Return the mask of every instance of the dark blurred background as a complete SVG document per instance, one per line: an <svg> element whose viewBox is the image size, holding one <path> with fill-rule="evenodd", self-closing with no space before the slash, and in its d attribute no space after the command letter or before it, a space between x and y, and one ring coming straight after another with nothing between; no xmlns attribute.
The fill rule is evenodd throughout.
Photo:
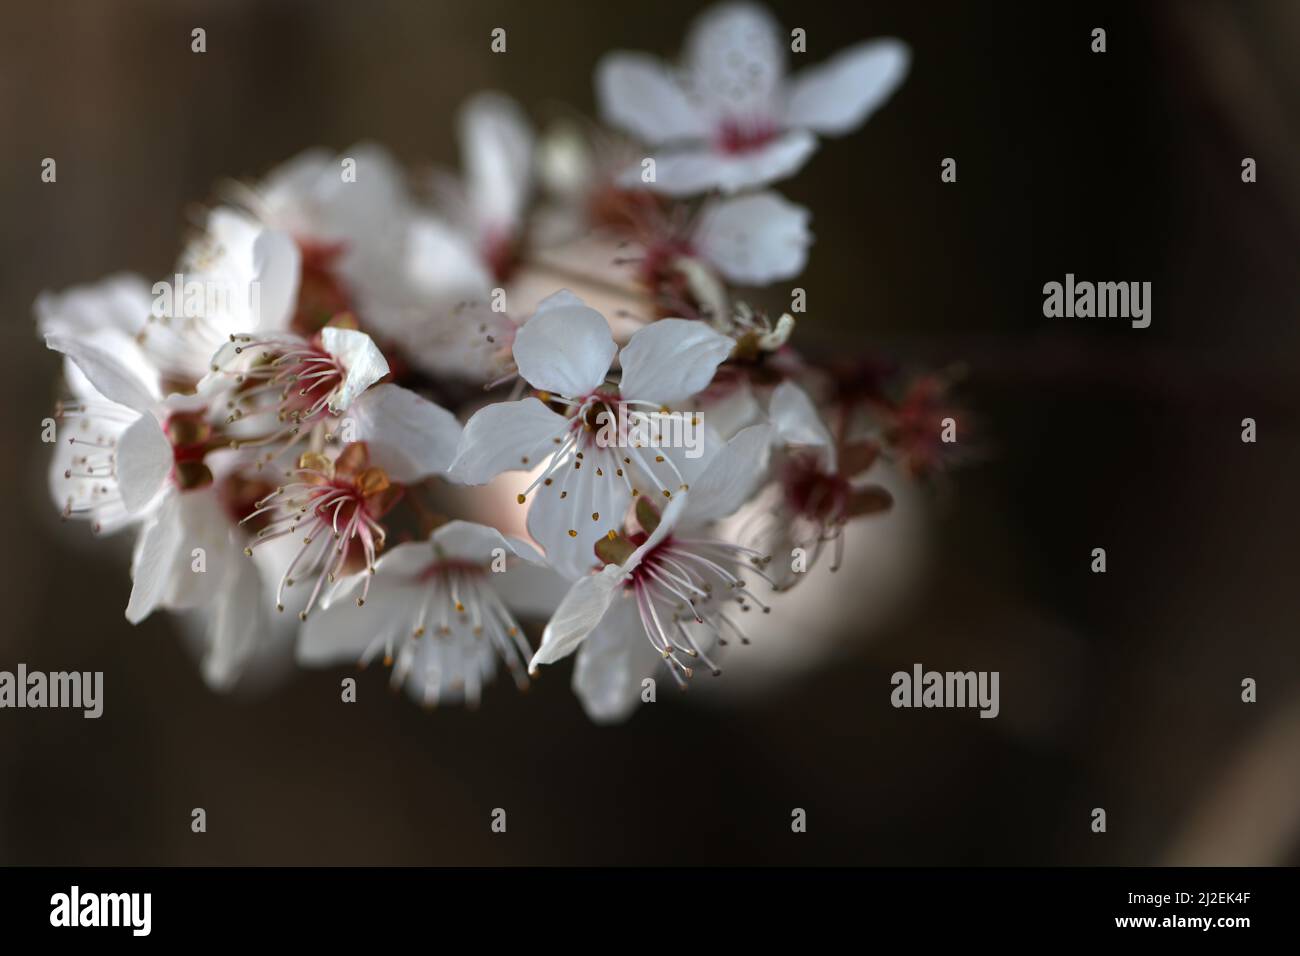
<svg viewBox="0 0 1300 956"><path fill-rule="evenodd" d="M783 25L807 29L811 63L862 37L896 34L913 45L913 72L893 100L862 129L824 147L782 192L812 209L816 242L804 282L811 300L798 342L811 351L874 350L933 367L965 364L961 400L978 414L983 459L958 473L936 506L924 583L907 609L862 638L848 623L839 654L819 668L718 707L665 697L615 729L590 725L568 687L568 664L545 675L526 696L498 681L477 714L451 708L428 714L389 693L379 670L360 675L360 703L339 704L339 671L303 672L269 697L222 697L207 691L167 615L132 629L123 618L129 570L113 545L58 522L45 492L40 423L57 397L58 360L36 340L30 306L36 294L124 270L165 276L177 256L188 209L225 176L255 177L305 147L377 139L408 163L456 163L453 110L476 89L501 88L541 120L569 106L592 113L591 68L612 47L675 54L698 3L177 2L47 0L6 6L0 40L0 367L5 465L0 471L0 668L104 670L106 713L94 722L73 711L0 711L0 862L13 864L652 863L1300 863L1300 587L1298 236L1300 232L1300 5L1288 1L1046 4L773 3ZM888 675L917 661L936 668L1001 670L1002 717L890 708ZM1153 281L1153 326L1136 331L1120 320L1044 319L1041 286L1069 271L1084 279ZM490 54L489 31L506 26L510 52ZM1089 573L1091 548L1107 548L1108 574ZM508 809L508 834L489 832L491 808ZM190 808L207 809L208 834L190 833ZM790 833L791 807L808 810L808 833ZM1259 443L1239 441L1244 416L1258 419ZM40 161L57 158L58 184L40 183ZM958 159L958 183L940 183L939 162ZM1107 808L1108 833L1090 832L1091 808ZM1242 678L1259 681L1259 703L1240 702ZM1242 157L1258 160L1258 184L1241 183ZM1107 29L1108 53L1090 53L1090 30ZM207 29L207 53L189 52L193 27Z"/></svg>

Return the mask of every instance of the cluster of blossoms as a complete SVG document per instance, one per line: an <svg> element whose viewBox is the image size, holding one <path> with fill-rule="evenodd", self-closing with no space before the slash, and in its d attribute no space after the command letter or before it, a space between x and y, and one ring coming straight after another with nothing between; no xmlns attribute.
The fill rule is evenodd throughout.
<svg viewBox="0 0 1300 956"><path fill-rule="evenodd" d="M127 618L137 623L159 609L181 612L203 640L205 679L228 688L287 647L304 666L380 660L420 703L474 702L502 663L522 687L539 668L577 652L573 687L593 719L620 720L636 705L644 678L666 673L684 685L702 667L717 673L718 647L746 640L742 617L797 584L796 553L838 564L846 523L892 506L872 470L888 460L919 476L941 466L945 383L935 375L909 381L865 365L817 365L791 346L794 316L755 309L738 290L794 279L807 262L810 214L770 188L806 164L821 137L851 132L890 96L908 71L908 50L899 40L868 41L787 77L785 35L762 8L730 3L705 12L691 31L680 67L632 52L606 55L595 76L601 116L618 132L561 126L539 134L509 98L479 94L459 114L462 173L413 175L377 146L303 153L257 183L230 187L183 251L173 281L154 284L126 275L38 298L39 333L62 356L69 399L62 403L50 486L63 516L134 536ZM484 524L451 517L474 493L507 472L524 473ZM721 520L751 510L738 541L721 534ZM523 622L545 626L531 644Z"/></svg>

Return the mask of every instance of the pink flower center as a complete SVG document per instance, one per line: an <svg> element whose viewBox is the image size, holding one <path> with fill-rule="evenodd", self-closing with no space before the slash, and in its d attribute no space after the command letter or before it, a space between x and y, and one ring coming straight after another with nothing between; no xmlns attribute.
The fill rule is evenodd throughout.
<svg viewBox="0 0 1300 956"><path fill-rule="evenodd" d="M779 130L773 122L765 118L757 118L745 120L729 118L720 122L715 132L715 145L718 150L729 155L736 155L754 152L769 144L778 136Z"/></svg>

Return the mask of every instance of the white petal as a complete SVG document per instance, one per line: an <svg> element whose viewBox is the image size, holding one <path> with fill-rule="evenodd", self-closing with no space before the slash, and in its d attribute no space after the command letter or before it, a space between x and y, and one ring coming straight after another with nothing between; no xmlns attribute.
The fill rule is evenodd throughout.
<svg viewBox="0 0 1300 956"><path fill-rule="evenodd" d="M515 402L494 403L477 411L465 426L455 459L450 468L450 475L457 482L480 486L502 472L534 467L554 450L552 438L560 436L567 427L565 418L549 409L537 399L532 397Z"/></svg>
<svg viewBox="0 0 1300 956"><path fill-rule="evenodd" d="M521 562L506 572L507 582L497 591L504 604L517 615L538 620L546 620L552 616L568 590L570 582L548 566Z"/></svg>
<svg viewBox="0 0 1300 956"><path fill-rule="evenodd" d="M579 579L570 590L544 630L541 644L530 663L530 670L536 669L539 665L552 663L572 653L599 623L616 595L624 576L624 571L620 566L610 565L595 574Z"/></svg>
<svg viewBox="0 0 1300 956"><path fill-rule="evenodd" d="M129 514L120 500L104 493L105 484L101 478L87 475L82 459L85 455L84 447L70 442L66 434L61 434L53 446L48 469L48 483L54 505L59 510L92 520L101 535L110 535L140 520L142 516ZM93 440L105 443L119 439L125 427L115 414L109 419L97 416L93 411L78 422L67 424ZM105 404L105 408L121 411L127 410Z"/></svg>
<svg viewBox="0 0 1300 956"><path fill-rule="evenodd" d="M372 464L384 469L392 479L402 483L411 483L432 475L446 473L455 457L463 430L453 414L407 389L391 384L383 384L367 390L351 404L348 415L356 424L356 438L369 444Z"/></svg>
<svg viewBox="0 0 1300 956"><path fill-rule="evenodd" d="M230 542L233 525L218 497L214 485L203 489L176 493L168 496L176 501L175 521L180 531L177 551L171 567L170 584L163 601L163 607L174 610L200 607L210 604L224 587L229 563L233 559ZM196 549L203 552L203 571L195 571Z"/></svg>
<svg viewBox="0 0 1300 956"><path fill-rule="evenodd" d="M486 297L493 283L472 241L442 220L423 215L409 225L406 258L406 271L411 284L421 293L442 301L471 300Z"/></svg>
<svg viewBox="0 0 1300 956"><path fill-rule="evenodd" d="M720 519L733 513L749 499L766 474L771 440L771 426L759 424L743 429L711 456L701 474L691 481L684 520L690 522Z"/></svg>
<svg viewBox="0 0 1300 956"><path fill-rule="evenodd" d="M784 381L774 389L769 404L769 418L774 430L774 437L786 444L817 448L827 456L829 470L835 470L835 449L831 435L812 401L804 390L791 381Z"/></svg>
<svg viewBox="0 0 1300 956"><path fill-rule="evenodd" d="M34 305L40 335L61 334L84 337L109 328L131 338L141 331L151 311L152 297L149 283L135 274L123 273L110 276L92 284L75 286L57 293L41 292Z"/></svg>
<svg viewBox="0 0 1300 956"><path fill-rule="evenodd" d="M489 238L495 235L512 235L517 231L528 195L531 176L533 134L518 105L510 98L499 93L485 92L476 95L461 108L459 132L468 197L477 223Z"/></svg>
<svg viewBox="0 0 1300 956"><path fill-rule="evenodd" d="M123 503L130 514L137 514L153 501L166 482L175 462L171 444L152 414L143 414L129 426L120 437L115 452L116 474Z"/></svg>
<svg viewBox="0 0 1300 956"><path fill-rule="evenodd" d="M412 575L418 575L436 560L436 556L428 540L408 542L386 551L376 563L376 574L373 581L386 587ZM383 580L378 576L382 570Z"/></svg>
<svg viewBox="0 0 1300 956"><path fill-rule="evenodd" d="M161 604L170 588L181 540L182 528L177 516L179 495L168 497L155 515L142 529L134 550L132 568L133 585L125 616L134 625L147 617Z"/></svg>
<svg viewBox="0 0 1300 956"><path fill-rule="evenodd" d="M321 338L324 349L341 363L346 373L344 381L330 401L330 409L337 414L349 408L353 401L370 386L388 374L389 367L383 355L368 335L358 330L328 326L321 330Z"/></svg>
<svg viewBox="0 0 1300 956"><path fill-rule="evenodd" d="M429 540L435 554L445 560L461 560L486 567L490 565L497 556L498 549L505 555L515 555L531 563L539 563L543 560L540 554L530 545L518 539L505 536L497 529L477 523L460 520L456 520L441 526L432 533Z"/></svg>
<svg viewBox="0 0 1300 956"><path fill-rule="evenodd" d="M535 314L518 330L512 350L520 375L534 388L569 397L583 396L595 390L604 380L617 348L606 320L596 311L584 305L571 304L546 309Z"/></svg>
<svg viewBox="0 0 1300 956"><path fill-rule="evenodd" d="M267 629L268 624L260 577L257 567L251 560L238 560L243 555L231 554L229 572L207 616L205 631L206 644L202 664L202 674L209 687L218 690L228 690L239 677Z"/></svg>
<svg viewBox="0 0 1300 956"><path fill-rule="evenodd" d="M741 379L723 386L715 385L700 397L700 415L704 422L726 441L742 428L760 421L765 416L747 379Z"/></svg>
<svg viewBox="0 0 1300 956"><path fill-rule="evenodd" d="M787 201L777 193L769 191L725 200L707 208L693 240L703 256L731 281L739 284L760 285L791 278L803 271L812 237L808 225L810 214L807 209Z"/></svg>
<svg viewBox="0 0 1300 956"><path fill-rule="evenodd" d="M785 73L786 37L770 12L755 3L724 3L709 8L694 21L688 35L685 56L693 87L708 105L710 112L716 116L749 117L769 117L774 113Z"/></svg>
<svg viewBox="0 0 1300 956"><path fill-rule="evenodd" d="M409 640L409 629L418 612L418 602L425 596L418 589L406 588L389 590L376 594L377 575L365 607L358 607L354 601L337 601L327 608L310 615L300 629L296 655L297 662L305 666L326 666L343 662L357 662L375 641L391 634Z"/></svg>
<svg viewBox="0 0 1300 956"><path fill-rule="evenodd" d="M80 339L61 335L50 335L46 337L47 347L69 357L104 398L140 412L148 413L155 408L161 397L157 381L143 379L114 356Z"/></svg>
<svg viewBox="0 0 1300 956"><path fill-rule="evenodd" d="M670 406L689 398L707 387L712 380L718 365L726 359L735 343L703 322L681 319L663 319L646 326L634 334L620 354L622 373L620 392L625 399L643 399Z"/></svg>
<svg viewBox="0 0 1300 956"><path fill-rule="evenodd" d="M295 311L301 268L301 253L295 241L286 233L274 230L262 230L252 244L253 280L257 291L250 292L249 303L251 326L239 331L281 330L288 327Z"/></svg>
<svg viewBox="0 0 1300 956"><path fill-rule="evenodd" d="M654 675L663 660L648 639L635 611L632 601L625 600L616 603L597 628L592 631L577 656L571 685L588 716L597 723L617 723L628 718L640 702L643 679Z"/></svg>
<svg viewBox="0 0 1300 956"><path fill-rule="evenodd" d="M378 601L388 601L392 592L400 592L412 586L413 580L419 577L437 558L428 540L407 542L385 551L376 562L374 576L363 570L347 575L332 588L327 589L318 606L325 608L346 604L354 604L362 585L368 578L371 582L368 608Z"/></svg>
<svg viewBox="0 0 1300 956"><path fill-rule="evenodd" d="M764 186L792 175L800 169L817 148L816 137L807 130L795 129L781 134L761 147L738 153L727 153L709 146L656 153L655 182L642 183L640 166L632 167L620 174L620 183L631 188L642 187L673 197L685 197L716 189L729 193Z"/></svg>
<svg viewBox="0 0 1300 956"><path fill-rule="evenodd" d="M615 52L604 56L597 66L595 78L596 94L602 118L609 124L625 130L645 142L652 144L678 139L702 138L708 134L708 126L665 64L648 54Z"/></svg>
<svg viewBox="0 0 1300 956"><path fill-rule="evenodd" d="M826 62L803 70L791 79L786 114L787 123L790 127L811 129L823 134L836 135L847 133L861 124L891 96L907 75L910 62L910 48L898 39L882 38L860 43L837 54Z"/></svg>
<svg viewBox="0 0 1300 956"><path fill-rule="evenodd" d="M626 480L616 474L622 462L615 453L619 449L601 449L593 445L588 447L580 470L568 464L555 476L553 485L539 487L535 492L528 514L527 526L530 536L544 548L548 562L558 573L571 580L587 575L593 566L599 563L593 549L598 540L609 532L620 529L631 500L631 493Z"/></svg>
<svg viewBox="0 0 1300 956"><path fill-rule="evenodd" d="M206 234L198 242L198 247L187 253L186 260L194 263L184 280L200 282L219 293L209 307L206 298L201 302L200 309L208 335L204 336L208 352L230 334L257 331L277 331L287 328L295 307L301 268L301 257L297 244L288 233L270 228L243 212L225 206L210 211L206 225ZM171 315L181 315L182 297L175 294Z"/></svg>
<svg viewBox="0 0 1300 956"><path fill-rule="evenodd" d="M537 305L533 314L535 315L565 307L585 307L583 300L569 289L562 289L541 300Z"/></svg>

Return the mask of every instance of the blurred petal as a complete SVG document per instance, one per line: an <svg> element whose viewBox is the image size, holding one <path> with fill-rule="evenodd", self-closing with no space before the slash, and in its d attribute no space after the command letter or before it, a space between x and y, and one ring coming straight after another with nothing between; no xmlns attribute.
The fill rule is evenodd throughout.
<svg viewBox="0 0 1300 956"><path fill-rule="evenodd" d="M910 62L910 48L901 41L889 37L860 43L837 54L824 63L807 68L792 77L786 111L786 122L789 127L808 128L826 135L842 135L859 126L892 95L907 75Z"/></svg>
<svg viewBox="0 0 1300 956"><path fill-rule="evenodd" d="M824 452L828 460L827 469L834 472L836 461L834 443L826 426L812 401L804 390L791 381L784 381L774 389L769 404L769 419L774 429L774 437L786 444L815 448Z"/></svg>
<svg viewBox="0 0 1300 956"><path fill-rule="evenodd" d="M789 202L776 193L770 191L722 201L707 209L693 240L704 257L733 283L759 285L791 278L803 271L807 258L807 249L812 239L808 226L810 212L805 208Z"/></svg>
<svg viewBox="0 0 1300 956"><path fill-rule="evenodd" d="M644 678L653 676L661 661L661 656L649 641L638 618L632 600L617 601L604 619L590 634L578 653L571 685L590 718L599 723L616 723L627 719L639 703Z"/></svg>
<svg viewBox="0 0 1300 956"><path fill-rule="evenodd" d="M667 66L655 57L640 53L614 52L604 56L598 64L595 77L596 95L602 117L609 124L625 130L647 143L653 144L678 139L702 138L708 134L708 127Z"/></svg>
<svg viewBox="0 0 1300 956"><path fill-rule="evenodd" d="M528 196L532 164L533 134L522 112L514 100L500 93L484 92L474 96L462 108L459 119L459 133L467 191L474 217L480 228L491 234L513 235L517 231Z"/></svg>
<svg viewBox="0 0 1300 956"><path fill-rule="evenodd" d="M756 4L732 2L709 7L692 24L686 41L685 60L693 88L715 116L767 117L776 111L779 90L785 75L786 37L770 11Z"/></svg>
<svg viewBox="0 0 1300 956"><path fill-rule="evenodd" d="M646 188L673 197L685 197L717 189L727 194L767 185L785 178L797 172L818 147L815 136L803 128L784 132L761 147L737 153L729 153L705 146L655 154L655 181L643 183L641 166L630 167L619 176L620 183L630 188Z"/></svg>
<svg viewBox="0 0 1300 956"><path fill-rule="evenodd" d="M147 379L125 365L115 356L81 339L56 334L46 336L47 347L68 356L104 398L143 413L150 413L157 405L161 397L157 379Z"/></svg>

